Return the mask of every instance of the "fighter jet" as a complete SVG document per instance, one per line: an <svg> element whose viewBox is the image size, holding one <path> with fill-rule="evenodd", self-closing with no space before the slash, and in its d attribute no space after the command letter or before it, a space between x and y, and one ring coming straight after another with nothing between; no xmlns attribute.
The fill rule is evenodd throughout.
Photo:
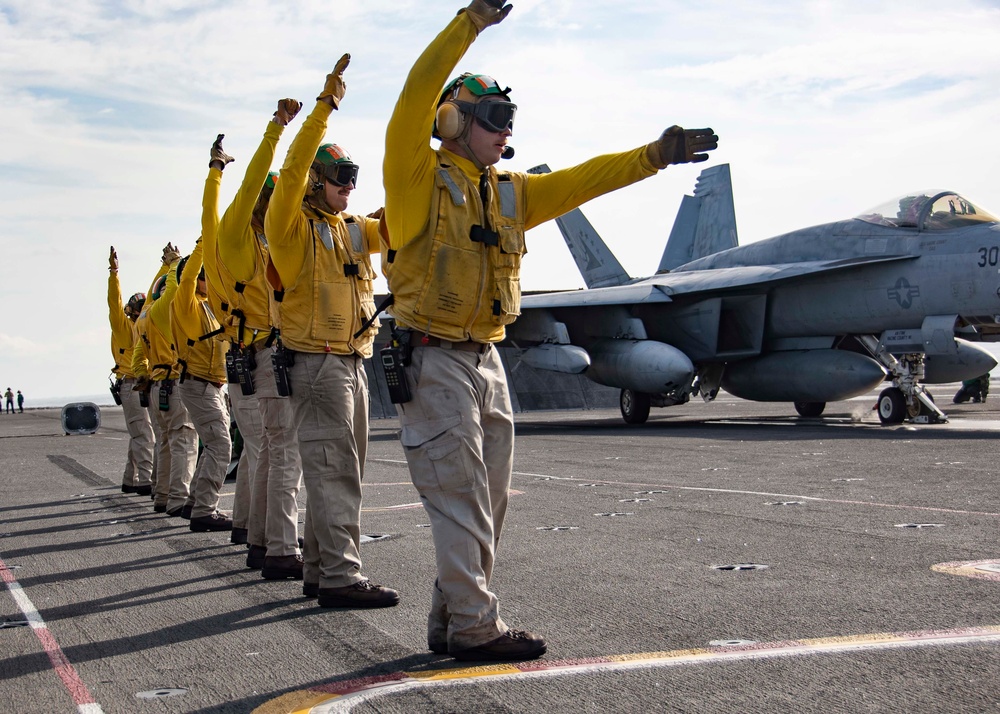
<svg viewBox="0 0 1000 714"><path fill-rule="evenodd" d="M995 216L957 193L940 189L909 194L850 219L802 229L739 247L729 166L724 164L701 171L693 195L684 197L655 276L631 279L578 208L556 220L588 288L524 296L519 319L508 327L506 345L516 347L524 363L545 370L584 375L595 382L620 389L620 411L626 423L645 423L652 408L685 403L694 395L711 402L721 389L746 400L791 402L800 416L819 417L827 403L865 394L884 382L892 382L878 396L877 411L882 424L947 421L923 385L954 382L981 376L997 365L991 353L975 343L1000 339L1000 224ZM544 164L530 171L548 172Z"/></svg>

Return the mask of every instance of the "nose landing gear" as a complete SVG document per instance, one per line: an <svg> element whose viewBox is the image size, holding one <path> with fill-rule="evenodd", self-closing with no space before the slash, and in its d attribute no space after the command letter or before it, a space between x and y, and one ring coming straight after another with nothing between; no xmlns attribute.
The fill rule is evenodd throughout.
<svg viewBox="0 0 1000 714"><path fill-rule="evenodd" d="M885 389L880 393L876 407L881 423L886 425L899 424L908 419L915 423L947 423L947 417L935 404L932 396L920 382L924 375L924 355L920 353L903 354L898 358L885 350L884 346L873 336L862 336L858 339L888 371L892 377L893 386Z"/></svg>

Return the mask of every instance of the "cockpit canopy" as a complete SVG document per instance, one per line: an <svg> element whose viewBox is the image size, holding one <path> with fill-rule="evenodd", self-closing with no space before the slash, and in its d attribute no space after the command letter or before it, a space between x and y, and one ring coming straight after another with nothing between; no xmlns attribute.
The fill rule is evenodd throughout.
<svg viewBox="0 0 1000 714"><path fill-rule="evenodd" d="M999 222L995 216L954 192L937 190L908 195L895 199L857 216L857 219L877 225L932 231L944 231L982 224Z"/></svg>

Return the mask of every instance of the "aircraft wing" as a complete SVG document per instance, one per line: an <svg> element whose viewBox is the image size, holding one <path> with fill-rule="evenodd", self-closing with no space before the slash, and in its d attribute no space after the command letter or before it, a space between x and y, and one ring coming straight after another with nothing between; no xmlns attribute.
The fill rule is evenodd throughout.
<svg viewBox="0 0 1000 714"><path fill-rule="evenodd" d="M665 303L672 302L672 296L730 292L751 288L764 288L777 283L858 267L863 265L912 260L917 256L897 255L825 261L817 261L685 271L658 275L630 285L530 295L524 295L521 306L526 309Z"/></svg>

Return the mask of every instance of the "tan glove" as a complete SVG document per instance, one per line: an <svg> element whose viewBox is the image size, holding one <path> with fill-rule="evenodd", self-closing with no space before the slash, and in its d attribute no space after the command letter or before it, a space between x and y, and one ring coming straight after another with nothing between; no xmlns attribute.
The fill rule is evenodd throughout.
<svg viewBox="0 0 1000 714"><path fill-rule="evenodd" d="M472 0L469 6L464 9L477 29L477 34L482 32L485 28L500 22L507 16L512 9L513 5L504 5L506 0Z"/></svg>
<svg viewBox="0 0 1000 714"><path fill-rule="evenodd" d="M168 266L170 265L181 257L181 255L177 247L172 245L170 242L164 247L162 260L163 264Z"/></svg>
<svg viewBox="0 0 1000 714"><path fill-rule="evenodd" d="M274 113L274 120L279 124L283 126L287 125L298 113L302 107L302 103L290 98L280 99L277 105L277 109Z"/></svg>
<svg viewBox="0 0 1000 714"><path fill-rule="evenodd" d="M317 98L317 101L324 101L331 105L334 109L339 109L339 104L346 92L346 84L342 75L350 63L350 54L346 53L338 61L332 73L328 74L326 78L326 83L322 92Z"/></svg>
<svg viewBox="0 0 1000 714"><path fill-rule="evenodd" d="M117 255L115 250L112 245L110 250L109 265L109 270L112 272L118 272L118 260Z"/></svg>
<svg viewBox="0 0 1000 714"><path fill-rule="evenodd" d="M706 161L708 157L705 152L716 149L718 145L718 137L711 128L687 130L675 125L664 131L658 139L647 146L647 155L649 159L658 169L662 169L671 164L675 164Z"/></svg>
<svg viewBox="0 0 1000 714"><path fill-rule="evenodd" d="M211 151L210 168L215 168L221 171L224 170L225 166L234 161L234 158L225 153L222 148L222 141L225 134L219 134L212 146Z"/></svg>

